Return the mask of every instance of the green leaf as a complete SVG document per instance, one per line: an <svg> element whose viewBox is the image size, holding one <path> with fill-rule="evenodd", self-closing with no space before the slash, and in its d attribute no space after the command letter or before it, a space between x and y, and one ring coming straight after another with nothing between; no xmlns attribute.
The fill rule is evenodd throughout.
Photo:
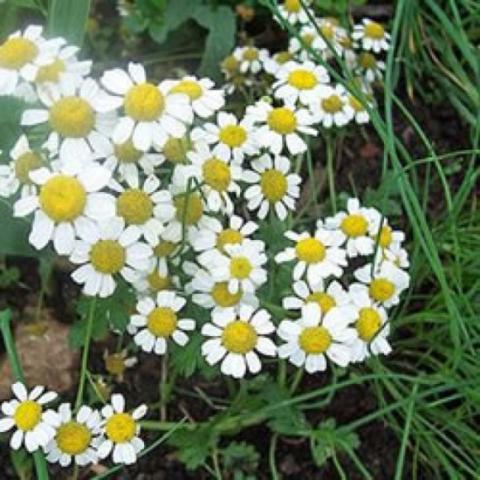
<svg viewBox="0 0 480 480"><path fill-rule="evenodd" d="M20 121L22 113L25 107L25 103L21 100L15 97L8 96L0 97L0 110L2 113L0 117L0 148L4 159L8 159L8 153L21 134Z"/></svg>
<svg viewBox="0 0 480 480"><path fill-rule="evenodd" d="M82 44L90 8L90 0L50 0L49 3L47 23L47 30L50 36L60 36L66 39L71 43L79 46Z"/></svg>
<svg viewBox="0 0 480 480"><path fill-rule="evenodd" d="M254 446L244 442L231 442L227 447L221 450L221 452L223 459L224 468L229 472L233 473L235 478L246 478L241 474L245 473L247 474L256 472L260 461L260 455L257 451Z"/></svg>

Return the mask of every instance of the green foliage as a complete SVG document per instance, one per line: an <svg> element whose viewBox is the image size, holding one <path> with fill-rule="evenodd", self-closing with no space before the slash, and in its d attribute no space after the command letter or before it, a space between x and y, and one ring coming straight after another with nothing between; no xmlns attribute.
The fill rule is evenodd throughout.
<svg viewBox="0 0 480 480"><path fill-rule="evenodd" d="M9 268L5 266L0 265L0 288L5 289L10 287L16 283L20 280L20 270L16 267L11 267Z"/></svg>
<svg viewBox="0 0 480 480"><path fill-rule="evenodd" d="M33 470L34 464L32 456L28 454L26 450L22 448L22 449L16 451L14 450L10 450L10 456L12 464L16 474L20 480L31 480L33 477Z"/></svg>
<svg viewBox="0 0 480 480"><path fill-rule="evenodd" d="M227 447L220 450L223 461L223 466L226 471L232 474L234 480L252 480L256 478L253 474L257 471L260 459L260 455L253 445L251 445L245 442L231 442Z"/></svg>
<svg viewBox="0 0 480 480"><path fill-rule="evenodd" d="M338 15L342 16L347 14L350 7L353 6L364 5L368 0L316 0L315 4L322 13Z"/></svg>
<svg viewBox="0 0 480 480"><path fill-rule="evenodd" d="M81 45L82 43L90 8L90 0L49 0L49 4L47 21L48 33L53 36L61 36L65 38L74 45Z"/></svg>

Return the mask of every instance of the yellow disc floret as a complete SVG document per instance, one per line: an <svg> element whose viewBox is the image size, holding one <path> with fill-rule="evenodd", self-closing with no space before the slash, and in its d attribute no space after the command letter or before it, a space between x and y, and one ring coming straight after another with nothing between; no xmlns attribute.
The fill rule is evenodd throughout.
<svg viewBox="0 0 480 480"><path fill-rule="evenodd" d="M326 255L326 249L324 244L320 241L318 239L309 237L298 241L295 248L298 259L307 263L317 263L323 261Z"/></svg>
<svg viewBox="0 0 480 480"><path fill-rule="evenodd" d="M331 95L321 100L321 105L323 109L325 112L333 114L338 112L342 110L343 106L344 105L342 100L338 95L334 94Z"/></svg>
<svg viewBox="0 0 480 480"><path fill-rule="evenodd" d="M287 80L288 84L299 90L310 90L314 88L317 84L317 79L315 75L311 71L304 69L298 69L291 72L290 73Z"/></svg>
<svg viewBox="0 0 480 480"><path fill-rule="evenodd" d="M30 172L34 171L42 166L42 161L40 156L32 151L28 151L18 157L15 161L14 166L15 172L15 176L21 184L31 184L32 182L29 176Z"/></svg>
<svg viewBox="0 0 480 480"><path fill-rule="evenodd" d="M362 52L359 56L358 61L359 64L362 68L367 69L372 69L376 67L376 62L377 64L375 57L370 53L366 52Z"/></svg>
<svg viewBox="0 0 480 480"><path fill-rule="evenodd" d="M177 85L170 90L170 93L181 93L187 95L190 99L192 101L196 100L202 96L203 91L201 86L197 82L190 80L181 80Z"/></svg>
<svg viewBox="0 0 480 480"><path fill-rule="evenodd" d="M126 256L125 249L117 241L111 240L100 240L92 246L90 253L90 260L92 265L95 269L97 271L104 274L114 274L119 272L124 267Z"/></svg>
<svg viewBox="0 0 480 480"><path fill-rule="evenodd" d="M16 425L20 430L25 431L31 431L38 425L41 420L42 416L42 408L40 404L31 400L27 400L20 403L17 407L15 411L13 418Z"/></svg>
<svg viewBox="0 0 480 480"><path fill-rule="evenodd" d="M233 55L229 55L222 61L221 65L222 69L228 73L229 75L233 75L238 69L239 62L238 61Z"/></svg>
<svg viewBox="0 0 480 480"><path fill-rule="evenodd" d="M219 192L225 192L229 187L231 180L231 173L229 165L216 157L206 160L202 166L203 180L204 178L205 183L213 189Z"/></svg>
<svg viewBox="0 0 480 480"><path fill-rule="evenodd" d="M170 278L167 276L161 276L157 269L154 269L147 277L147 281L150 289L154 292L158 292L170 288L171 284Z"/></svg>
<svg viewBox="0 0 480 480"><path fill-rule="evenodd" d="M271 203L275 203L281 200L285 195L287 191L288 185L287 180L285 176L281 171L274 169L270 169L262 173L260 182L261 190L266 199Z"/></svg>
<svg viewBox="0 0 480 480"><path fill-rule="evenodd" d="M105 366L108 373L118 376L123 374L126 368L125 359L123 353L112 353L114 354L107 355L104 360Z"/></svg>
<svg viewBox="0 0 480 480"><path fill-rule="evenodd" d="M11 70L19 70L24 66L36 58L38 53L38 49L34 43L28 39L16 37L18 38L10 38L0 46L0 67Z"/></svg>
<svg viewBox="0 0 480 480"><path fill-rule="evenodd" d="M154 248L154 255L159 258L166 257L170 256L174 251L177 245L176 243L169 241L165 240L161 240Z"/></svg>
<svg viewBox="0 0 480 480"><path fill-rule="evenodd" d="M86 451L90 444L92 436L90 431L86 426L75 421L71 421L64 424L59 427L56 434L56 440L59 450L63 453L74 456L82 453Z"/></svg>
<svg viewBox="0 0 480 480"><path fill-rule="evenodd" d="M284 4L283 5L286 11L290 13L298 13L301 9L301 4L299 0L285 0Z"/></svg>
<svg viewBox="0 0 480 480"><path fill-rule="evenodd" d="M372 340L376 335L380 328L382 324L382 320L380 315L378 311L370 307L366 307L359 310L359 317L355 325L359 336L363 341L368 342Z"/></svg>
<svg viewBox="0 0 480 480"><path fill-rule="evenodd" d="M256 48L252 47L246 47L243 53L243 59L247 61L251 62L258 59L259 56L258 51Z"/></svg>
<svg viewBox="0 0 480 480"><path fill-rule="evenodd" d="M204 208L203 204L202 199L199 194L191 193L187 195L181 195L174 198L174 205L176 209L176 217L178 221L183 222L187 225L193 225L198 223L202 216Z"/></svg>
<svg viewBox="0 0 480 480"><path fill-rule="evenodd" d="M83 213L86 204L87 196L86 192L83 186L76 178L65 175L56 175L49 180L40 188L39 201L40 207L47 215L51 219L57 223L73 221Z"/></svg>
<svg viewBox="0 0 480 480"><path fill-rule="evenodd" d="M241 146L246 141L247 137L247 133L245 129L241 126L237 125L227 125L220 130L219 134L219 138L221 142L227 145L231 148L236 148Z"/></svg>
<svg viewBox="0 0 480 480"><path fill-rule="evenodd" d="M188 140L185 138L180 138L170 137L165 144L162 151L165 156L167 160L173 163L185 163L187 159L186 154L188 150Z"/></svg>
<svg viewBox="0 0 480 480"><path fill-rule="evenodd" d="M274 59L277 63L282 65L286 63L288 61L293 59L293 55L291 52L287 51L283 51L279 52L274 55Z"/></svg>
<svg viewBox="0 0 480 480"><path fill-rule="evenodd" d="M391 227L387 225L383 225L381 230L380 232L379 241L379 245L383 248L387 248L391 245L393 238L392 231Z"/></svg>
<svg viewBox="0 0 480 480"><path fill-rule="evenodd" d="M64 137L79 138L85 137L93 130L95 123L95 115L94 111L88 102L82 98L73 96L69 96L61 99L54 103L50 109L49 116L49 122L52 129Z"/></svg>
<svg viewBox="0 0 480 480"><path fill-rule="evenodd" d="M242 256L238 256L231 259L230 268L230 272L233 278L240 280L244 280L244 279L248 278L253 268L251 263L247 257Z"/></svg>
<svg viewBox="0 0 480 480"><path fill-rule="evenodd" d="M385 34L385 31L382 25L376 22L371 21L366 26L365 24L364 30L365 36L375 40L379 40L384 38Z"/></svg>
<svg viewBox="0 0 480 480"><path fill-rule="evenodd" d="M117 200L117 204L116 206L118 215L123 218L128 225L142 225L152 217L153 209L153 203L148 194L138 189L128 189L121 193Z"/></svg>
<svg viewBox="0 0 480 480"><path fill-rule="evenodd" d="M367 233L368 227L368 223L364 216L357 214L350 214L343 219L341 223L341 230L349 237L354 237L352 238L363 236Z"/></svg>
<svg viewBox="0 0 480 480"><path fill-rule="evenodd" d="M134 163L138 162L144 153L134 147L132 139L130 139L125 142L121 144L114 144L114 152L116 157L120 163L125 164Z"/></svg>
<svg viewBox="0 0 480 480"><path fill-rule="evenodd" d="M116 413L109 417L106 423L105 429L108 437L112 442L117 443L123 443L128 442L134 438L137 429L136 424L134 420L130 414L126 413Z"/></svg>
<svg viewBox="0 0 480 480"><path fill-rule="evenodd" d="M242 296L242 291L240 290L234 294L230 293L228 289L228 282L219 282L214 285L211 291L211 295L216 304L220 306L225 308L232 307L238 304Z"/></svg>
<svg viewBox="0 0 480 480"><path fill-rule="evenodd" d="M40 84L50 82L55 83L59 82L61 74L65 72L66 68L65 63L61 59L57 58L51 64L45 65L39 68L35 80L35 82Z"/></svg>
<svg viewBox="0 0 480 480"><path fill-rule="evenodd" d="M377 301L382 302L389 300L393 296L395 292L395 285L389 280L385 278L377 278L372 280L369 287L369 293L371 298Z"/></svg>
<svg viewBox="0 0 480 480"><path fill-rule="evenodd" d="M331 309L336 306L336 301L332 296L327 293L323 292L314 292L309 295L306 299L307 302L314 302L318 304L323 314L327 313Z"/></svg>
<svg viewBox="0 0 480 480"><path fill-rule="evenodd" d="M299 344L302 350L308 354L318 355L326 352L332 343L332 338L330 334L326 328L322 326L317 326L313 327L308 327L303 330L299 337Z"/></svg>
<svg viewBox="0 0 480 480"><path fill-rule="evenodd" d="M289 109L285 107L277 107L270 111L267 118L267 123L272 130L282 135L287 135L292 133L296 130L297 126L297 120L295 114Z"/></svg>
<svg viewBox="0 0 480 480"><path fill-rule="evenodd" d="M154 336L158 337L167 338L175 331L177 324L177 315L171 308L167 307L157 307L148 315L147 320L147 328Z"/></svg>
<svg viewBox="0 0 480 480"><path fill-rule="evenodd" d="M257 334L254 328L248 322L241 320L237 320L228 324L225 328L222 334L222 345L230 352L240 354L245 354L253 350L257 342Z"/></svg>
<svg viewBox="0 0 480 480"><path fill-rule="evenodd" d="M138 121L153 121L159 118L165 107L165 99L159 88L150 83L143 83L132 87L127 93L125 97L124 104L125 113L130 117Z"/></svg>
<svg viewBox="0 0 480 480"><path fill-rule="evenodd" d="M218 234L216 242L216 246L220 251L224 252L225 245L230 244L238 244L242 243L243 239L243 235L237 230L232 229L228 228L223 230Z"/></svg>

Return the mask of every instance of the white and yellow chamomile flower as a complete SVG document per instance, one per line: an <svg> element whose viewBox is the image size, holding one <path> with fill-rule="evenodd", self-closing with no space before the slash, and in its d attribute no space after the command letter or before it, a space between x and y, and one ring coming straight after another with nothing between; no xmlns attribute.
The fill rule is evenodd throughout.
<svg viewBox="0 0 480 480"><path fill-rule="evenodd" d="M101 418L99 412L86 405L81 406L76 414L73 414L71 405L68 403L62 403L58 409L58 414L60 422L55 431L55 435L51 441L45 446L46 459L51 463L59 463L63 468L68 466L73 462L77 465L84 466L97 463L97 456L96 451L102 431L101 424Z"/></svg>
<svg viewBox="0 0 480 480"><path fill-rule="evenodd" d="M136 462L138 454L144 449L144 441L139 437L140 431L139 420L144 417L147 411L146 405L141 405L136 408L130 413L125 411L125 400L122 394L112 394L110 403L102 408L101 413L104 418L102 424L105 432L97 451L99 458L104 459L113 451L112 459L115 464L121 464L130 465Z"/></svg>
<svg viewBox="0 0 480 480"><path fill-rule="evenodd" d="M278 8L279 13L282 18L290 24L294 25L298 23L302 24L309 23L309 17L304 7L304 5L308 6L312 4L312 0L306 0L302 6L301 0L285 0ZM280 21L276 18L275 16L275 20Z"/></svg>
<svg viewBox="0 0 480 480"><path fill-rule="evenodd" d="M288 358L291 363L298 367L305 366L305 370L310 374L326 370L327 366L327 358L334 363L342 367L347 366L351 360L351 350L350 345L356 337L356 332L350 325L355 319L356 309L349 307L334 307L324 314L317 303L308 303L302 307L301 318L295 321L289 320L282 320L276 332L286 343L278 347L278 354L280 358Z"/></svg>
<svg viewBox="0 0 480 480"><path fill-rule="evenodd" d="M331 231L318 226L313 236L306 232L298 233L291 231L285 232L285 237L291 241L295 242L295 246L287 248L276 255L275 260L278 263L295 261L293 276L294 280L298 280L306 273L307 279L310 284L314 284L330 276L340 277L343 273L343 269L347 264L345 250L341 248L343 241L343 237L336 231Z"/></svg>
<svg viewBox="0 0 480 480"><path fill-rule="evenodd" d="M383 218L383 221L369 225L369 235L379 247L384 250L396 249L400 248L405 239L405 235L404 232L397 230L393 230L393 229L385 218Z"/></svg>
<svg viewBox="0 0 480 480"><path fill-rule="evenodd" d="M178 289L180 286L179 278L171 272L169 271L165 273L161 271L157 259L154 258L150 260L148 268L143 271L139 272L139 275L137 279L133 284L140 296L153 295L163 290Z"/></svg>
<svg viewBox="0 0 480 480"><path fill-rule="evenodd" d="M282 152L285 146L288 152L295 155L305 152L307 148L306 142L302 139L301 134L311 135L313 136L317 135L317 131L311 127L314 121L310 113L305 109L299 109L290 103L277 107L273 106L264 100L260 100L256 104L247 107L247 113L246 117L255 125L257 141L264 147L269 149L273 153L278 155Z"/></svg>
<svg viewBox="0 0 480 480"><path fill-rule="evenodd" d="M353 118L357 124L361 125L369 122L370 118L369 114L366 108L359 99L350 93L347 94L348 99L348 103L352 110L353 114ZM373 104L369 103L369 107L373 107Z"/></svg>
<svg viewBox="0 0 480 480"><path fill-rule="evenodd" d="M275 53L266 59L265 58L263 67L266 72L274 76L275 76L278 71L288 62L294 60L294 54L288 51L289 50L286 50Z"/></svg>
<svg viewBox="0 0 480 480"><path fill-rule="evenodd" d="M277 155L272 158L269 154L265 154L251 162L251 166L253 170L245 171L243 177L246 182L255 184L250 186L245 190L244 195L247 201L247 209L252 210L259 209L257 214L260 219L264 219L272 207L280 220L284 220L287 216L288 210L295 210L295 200L300 196L301 177L294 173L290 173L291 164L287 157Z"/></svg>
<svg viewBox="0 0 480 480"><path fill-rule="evenodd" d="M38 193L19 199L14 205L14 216L19 217L26 216L34 212L34 217L28 241L37 249L43 249L51 239L56 252L61 255L67 255L72 252L76 236L86 234L95 229L93 222L107 219L113 216L115 212L115 205L113 195L99 191L105 187L110 180L111 172L105 168L92 163L75 175L69 174L63 170L53 171L43 167L30 173L30 178L38 188Z"/></svg>
<svg viewBox="0 0 480 480"><path fill-rule="evenodd" d="M82 265L72 273L73 280L77 283L83 285L83 292L87 295L93 296L108 297L113 293L116 287L116 277L121 276L128 282L133 283L138 280L141 272L147 269L153 253L151 247L145 243L139 241L141 234L140 229L134 225L126 226L123 218L113 217L91 229L78 232L80 239L76 241L70 260L73 264Z"/></svg>
<svg viewBox="0 0 480 480"><path fill-rule="evenodd" d="M354 112L349 103L347 93L345 89L342 85L339 84L335 86L325 86L321 90L318 97L310 105L316 122L320 123L324 128L330 128L334 126L341 127L347 124L354 117Z"/></svg>
<svg viewBox="0 0 480 480"><path fill-rule="evenodd" d="M244 74L249 73L256 74L260 72L262 68L262 64L269 55L268 51L265 49L259 49L253 46L246 46L242 47L238 47L234 50L233 55L238 62L238 68L240 72Z"/></svg>
<svg viewBox="0 0 480 480"><path fill-rule="evenodd" d="M390 35L381 24L366 18L361 23L354 26L354 30L352 34L352 38L360 42L363 49L367 51L371 51L378 53L382 51L386 51L389 49Z"/></svg>
<svg viewBox="0 0 480 480"><path fill-rule="evenodd" d="M169 86L162 83L157 85L147 81L145 70L141 64L129 63L127 72L118 68L105 72L100 80L108 91L116 96L116 107L122 107L120 118L112 134L112 138L115 143L121 144L131 139L136 149L147 152L152 146L160 150L170 135L178 139L186 134L186 125L193 121L193 113L188 96L183 93L169 93Z"/></svg>
<svg viewBox="0 0 480 480"><path fill-rule="evenodd" d="M136 313L130 317L130 322L127 328L130 334L133 335L134 342L145 352L153 352L158 355L164 355L167 350L168 339L171 339L180 346L186 345L189 339L185 331L193 331L195 328L195 321L189 318L183 318L180 312L186 304L186 300L178 295L174 291L164 290L157 294L155 300L148 297L141 299L137 304Z"/></svg>
<svg viewBox="0 0 480 480"><path fill-rule="evenodd" d="M356 59L356 68L357 74L361 75L367 83L372 83L376 81L381 81L383 77L383 73L386 68L385 62L377 59L374 55L369 52L361 52Z"/></svg>
<svg viewBox="0 0 480 480"><path fill-rule="evenodd" d="M212 322L204 325L201 332L204 336L213 337L202 344L202 354L208 364L213 365L221 361L221 372L235 378L241 378L245 376L247 371L253 374L260 372L261 368L261 362L258 354L274 357L277 350L275 345L268 335L275 331L275 327L270 319L270 315L264 308L257 311L249 305L242 305L238 311L232 308L212 313Z"/></svg>
<svg viewBox="0 0 480 480"><path fill-rule="evenodd" d="M55 435L55 427L58 426L60 420L57 414L52 410L45 410L45 405L51 402L57 398L57 393L49 391L44 393L45 389L43 386L36 386L29 393L24 384L20 382L15 382L11 388L13 393L16 398L8 401L4 401L1 405L1 410L4 415L0 420L0 432L6 432L13 429L15 430L10 439L10 447L14 450L18 450L23 444L28 452L33 452L41 447L45 447Z"/></svg>

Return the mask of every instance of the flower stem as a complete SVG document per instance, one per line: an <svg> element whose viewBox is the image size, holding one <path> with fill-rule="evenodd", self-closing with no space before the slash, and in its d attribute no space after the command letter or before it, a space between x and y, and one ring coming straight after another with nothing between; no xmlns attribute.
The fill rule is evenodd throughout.
<svg viewBox="0 0 480 480"><path fill-rule="evenodd" d="M335 182L335 175L333 162L334 156L333 140L330 134L327 134L325 137L326 142L327 164L327 173L329 189L330 199L331 204L333 212L336 213L337 211L336 199Z"/></svg>
<svg viewBox="0 0 480 480"><path fill-rule="evenodd" d="M7 309L0 312L0 328L7 354L15 380L25 384L25 377L19 360L11 330L11 311ZM37 480L48 480L49 476L47 466L43 453L38 449L33 455L37 476Z"/></svg>
<svg viewBox="0 0 480 480"><path fill-rule="evenodd" d="M93 321L96 307L96 303L97 297L93 297L90 302L90 308L88 313L84 344L83 353L82 352L81 370L79 382L75 404L75 410L78 410L83 400L86 378L88 359L91 340L93 327Z"/></svg>

